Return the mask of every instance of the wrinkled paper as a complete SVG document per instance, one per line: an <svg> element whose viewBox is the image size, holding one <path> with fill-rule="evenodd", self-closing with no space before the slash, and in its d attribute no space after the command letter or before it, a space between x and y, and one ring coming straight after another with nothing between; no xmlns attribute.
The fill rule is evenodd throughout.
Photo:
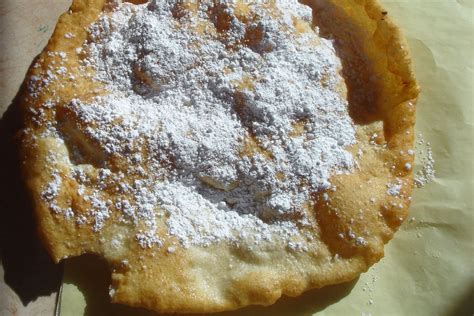
<svg viewBox="0 0 474 316"><path fill-rule="evenodd" d="M386 248L386 257L352 283L311 291L298 298L283 298L271 307L251 307L235 312L223 313L218 315L434 315L472 315L474 307L472 302L473 284L473 171L473 95L474 81L473 76L474 0L416 0L394 1L383 0L382 3L401 28L408 40L412 54L416 75L422 88L422 92L418 108L417 133L422 133L425 140L431 143L435 160L436 180L415 192L409 218ZM80 258L66 262L60 309L60 315L153 315L148 312L109 303L105 265Z"/></svg>

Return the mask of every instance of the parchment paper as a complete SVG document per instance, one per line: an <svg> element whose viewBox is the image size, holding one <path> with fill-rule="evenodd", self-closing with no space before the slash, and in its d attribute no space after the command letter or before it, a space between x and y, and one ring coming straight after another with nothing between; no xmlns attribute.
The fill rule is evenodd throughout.
<svg viewBox="0 0 474 316"><path fill-rule="evenodd" d="M232 313L223 313L218 315L450 315L472 315L474 311L473 304L473 265L474 261L473 240L473 125L473 103L474 73L473 66L474 0L415 0L395 1L381 0L389 13L398 23L408 39L414 62L417 77L423 89L418 109L417 129L432 146L436 165L437 178L434 182L415 192L410 218L387 246L385 258L357 280L351 283L308 292L301 297L292 299L284 298L271 307L251 307ZM62 315L152 315L147 312L108 303L106 269L104 264L90 258L78 258L66 263L60 311Z"/></svg>

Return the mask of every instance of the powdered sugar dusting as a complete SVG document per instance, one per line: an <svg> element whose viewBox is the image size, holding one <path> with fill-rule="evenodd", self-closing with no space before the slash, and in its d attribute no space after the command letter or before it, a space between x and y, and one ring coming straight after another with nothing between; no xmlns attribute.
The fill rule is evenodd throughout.
<svg viewBox="0 0 474 316"><path fill-rule="evenodd" d="M420 133L417 138L418 138L418 148L417 146L418 155L417 155L420 168L416 172L414 178L414 183L417 188L423 187L435 179L436 173L434 166L435 162L432 151L431 144L428 142L426 142Z"/></svg>
<svg viewBox="0 0 474 316"><path fill-rule="evenodd" d="M222 240L231 242L243 239L258 243L278 238L286 241L291 250L304 250L297 241L301 226L310 225L305 210L312 194L330 187L329 177L335 173L351 172L354 164L351 154L344 148L355 143L354 128L347 110L347 103L338 92L340 64L330 41L319 38L316 31L300 31L297 25L311 18L311 9L294 1L277 2L275 9L254 3L245 7L250 11L244 18L237 5L202 1L194 12L183 2L170 1L151 1L140 6L119 2L90 28L90 39L81 50L88 54L83 67L92 67L96 72L96 79L106 86L109 94L84 101L80 97L69 102L68 111L83 124L83 136L90 140L104 161L101 167L119 194L116 200L105 200L93 193L89 199L95 231L105 226L114 210L121 213L121 220L137 227L136 240L143 248L163 245L158 233L159 222L164 220L167 233L177 239L183 246L198 245L206 246ZM109 170L111 157L125 158L127 167L119 172ZM45 198L54 199L54 186L45 188Z"/></svg>

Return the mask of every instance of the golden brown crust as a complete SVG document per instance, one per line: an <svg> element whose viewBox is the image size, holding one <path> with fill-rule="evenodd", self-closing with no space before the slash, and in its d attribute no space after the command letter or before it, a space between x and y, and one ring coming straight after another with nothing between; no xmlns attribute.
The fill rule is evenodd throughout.
<svg viewBox="0 0 474 316"><path fill-rule="evenodd" d="M309 244L310 251L301 253L278 249L248 253L226 244L219 244L204 248L194 247L169 254L164 248L158 251L140 248L137 244L129 244L121 250L113 249L106 241L122 229L119 224L105 227L99 238L88 225L78 225L53 213L41 197L42 188L51 180L51 167L67 174L67 166L57 162L53 167L48 159L49 149L59 147L50 139L41 137L42 127L35 123L36 114L32 112L54 95L63 105L76 95L86 98L95 93L96 85L84 79L56 81L34 97L25 92L23 103L25 126L22 136L23 173L34 203L40 236L55 261L89 252L103 256L109 263L112 274L113 301L163 312L212 312L230 310L252 304L270 305L282 295L296 296L309 289L351 280L383 257L383 247L406 217L412 189L412 172L405 167L407 163L413 164L413 157L406 152L413 147L413 129L415 121L415 105L419 90L412 71L407 46L398 29L377 2L372 0L313 0L310 4L314 9L315 21L323 34L334 38L342 61L353 119L360 124L357 128L359 143L351 149L355 156L362 151L358 170L351 174L334 176L331 180L338 190L327 192L328 198L321 194L315 198L317 205L314 210L318 239ZM66 67L72 70L82 57L74 52L87 38L85 27L91 24L103 9L105 0L74 0L70 11L62 16L50 41L38 59L39 67L30 69L26 79L30 83L32 76L40 76L57 56L49 56L48 52L66 51L69 57ZM77 185L72 179L64 182L59 198L74 206L74 212L86 212L87 204L77 193ZM401 187L399 196L387 195L387 183L400 182ZM366 243L358 243L358 239L346 237L351 233L357 236L364 236ZM67 148L60 147L57 154L68 155ZM72 33L74 38L64 39L67 32ZM124 257L129 258L126 264L122 262Z"/></svg>

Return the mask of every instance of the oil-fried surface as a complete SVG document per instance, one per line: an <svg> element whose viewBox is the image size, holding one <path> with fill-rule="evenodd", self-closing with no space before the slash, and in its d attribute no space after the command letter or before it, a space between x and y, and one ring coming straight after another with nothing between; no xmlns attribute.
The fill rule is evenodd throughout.
<svg viewBox="0 0 474 316"><path fill-rule="evenodd" d="M331 180L336 189L314 195L315 207L308 210L313 219L312 233L318 237L307 242L308 251L293 251L277 243L271 248L246 250L224 242L205 247L194 246L169 252L166 247L145 249L134 243L128 243L119 248L113 247L111 242L116 236L132 234L127 226L113 220L98 233L89 225L80 225L54 213L42 196L43 189L57 175L62 178L61 194L56 198L59 203L71 205L76 214L86 214L90 204L78 192L78 183L70 176L71 146L41 136L47 122L61 125L61 130L73 145L82 147L84 153L76 163L89 165L87 173L95 177L104 158L95 145L81 133L82 124L65 106L73 98L79 97L84 101L104 92L102 87L84 77L77 75L72 79L50 80L48 87L33 96L24 90L23 106L25 127L21 135L24 177L34 202L41 238L55 261L85 253L96 253L108 261L112 274L113 301L163 312L208 312L234 309L252 304L270 305L282 295L296 296L306 290L353 279L383 256L383 247L406 217L412 189L412 163L413 129L418 88L412 73L406 45L397 29L375 1L329 0L310 3L314 10L314 21L324 35L335 39L338 53L341 58L351 114L356 123L358 143L350 148L359 166L353 173L333 176ZM28 72L27 82L48 72L48 66L62 61L57 52L66 52L69 58L62 64L70 71L78 68L82 55L75 52L88 37L85 28L95 21L104 8L104 0L75 0L70 11L62 16L48 45L38 59L38 64ZM60 98L54 115L42 106L54 96ZM117 169L124 168L125 160L115 156L110 163ZM246 154L261 150L256 142L249 139ZM109 196L116 195L105 186L102 195ZM52 149L60 159L48 159ZM226 20L216 23L225 29ZM58 170L59 174L54 176L51 170Z"/></svg>

